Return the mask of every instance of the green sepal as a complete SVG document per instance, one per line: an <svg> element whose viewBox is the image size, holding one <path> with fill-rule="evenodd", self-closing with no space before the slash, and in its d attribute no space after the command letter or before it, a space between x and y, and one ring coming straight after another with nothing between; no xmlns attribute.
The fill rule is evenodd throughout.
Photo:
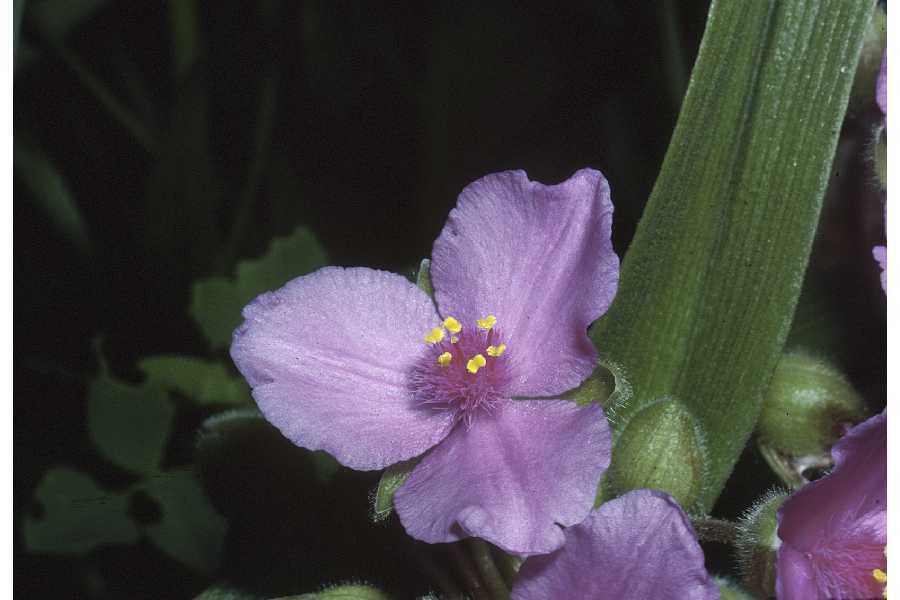
<svg viewBox="0 0 900 600"><path fill-rule="evenodd" d="M560 398L574 401L578 406L584 406L596 402L602 405L609 419L615 419L615 415L618 409L624 406L631 400L632 390L625 373L621 366L609 360L604 356L600 356L597 361L597 366L588 378L577 387L563 394Z"/></svg>
<svg viewBox="0 0 900 600"><path fill-rule="evenodd" d="M256 260L243 261L238 264L234 278L214 277L195 281L192 290L190 313L200 327L212 347L217 348L226 346L231 342L233 330L241 323L241 309L260 294L279 288L292 279L309 273L327 264L327 257L324 250L314 235L307 228L300 226L290 236L274 239L267 253Z"/></svg>
<svg viewBox="0 0 900 600"><path fill-rule="evenodd" d="M421 261L416 280L416 285L433 299L434 296L434 291L431 278L430 269L431 261L426 258Z"/></svg>
<svg viewBox="0 0 900 600"><path fill-rule="evenodd" d="M103 545L135 543L139 537L139 531L128 513L128 499L124 495L101 488L87 474L67 468L54 468L47 471L36 488L35 497L43 512L40 517L26 516L23 525L23 535L26 548L31 552L76 555L84 555Z"/></svg>
<svg viewBox="0 0 900 600"><path fill-rule="evenodd" d="M222 363L191 356L162 355L142 358L137 365L149 381L171 391L176 391L199 404L245 405L250 403L250 390L244 380L231 375Z"/></svg>
<svg viewBox="0 0 900 600"><path fill-rule="evenodd" d="M376 523L387 519L393 511L393 497L396 491L408 478L417 464L421 461L422 457L416 457L388 467L383 473L377 488L372 497L372 503L371 520Z"/></svg>

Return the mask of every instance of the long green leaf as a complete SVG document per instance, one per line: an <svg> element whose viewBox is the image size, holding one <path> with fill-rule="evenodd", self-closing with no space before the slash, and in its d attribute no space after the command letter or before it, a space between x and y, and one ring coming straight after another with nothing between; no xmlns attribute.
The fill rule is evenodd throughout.
<svg viewBox="0 0 900 600"><path fill-rule="evenodd" d="M787 336L804 273L859 53L874 2L838 0L747 1L721 0L712 3L704 37L679 119L660 174L622 268L621 286L613 308L591 333L597 347L624 368L634 392L633 407L668 394L688 406L703 427L712 461L698 504L708 509L720 492L757 420L763 395Z"/></svg>

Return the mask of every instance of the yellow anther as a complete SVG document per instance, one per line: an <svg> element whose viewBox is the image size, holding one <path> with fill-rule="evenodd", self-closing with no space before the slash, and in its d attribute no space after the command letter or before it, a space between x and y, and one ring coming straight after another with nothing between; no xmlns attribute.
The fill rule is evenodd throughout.
<svg viewBox="0 0 900 600"><path fill-rule="evenodd" d="M440 367L445 367L449 366L452 360L452 354L449 352L444 352L438 357L437 361Z"/></svg>
<svg viewBox="0 0 900 600"><path fill-rule="evenodd" d="M445 334L442 328L436 327L432 329L429 335L425 336L425 341L431 344L435 344L439 342L444 338Z"/></svg>
<svg viewBox="0 0 900 600"><path fill-rule="evenodd" d="M887 574L880 569L875 568L872 572L872 575L878 583L887 583Z"/></svg>
<svg viewBox="0 0 900 600"><path fill-rule="evenodd" d="M505 352L506 348L506 344L501 344L497 346L492 345L487 347L486 351L490 357L499 357Z"/></svg>
<svg viewBox="0 0 900 600"><path fill-rule="evenodd" d="M470 373L475 374L479 371L478 370L486 365L486 360L483 355L478 354L473 357L467 362L467 369Z"/></svg>
<svg viewBox="0 0 900 600"><path fill-rule="evenodd" d="M477 326L481 329L485 330L489 330L493 328L497 321L496 317L493 315L489 315L483 319L476 319Z"/></svg>
<svg viewBox="0 0 900 600"><path fill-rule="evenodd" d="M454 335L450 337L450 340L451 344L455 344L459 341L459 337Z"/></svg>
<svg viewBox="0 0 900 600"><path fill-rule="evenodd" d="M453 334L457 334L461 331L462 327L458 320L451 316L448 316L443 322L444 327Z"/></svg>

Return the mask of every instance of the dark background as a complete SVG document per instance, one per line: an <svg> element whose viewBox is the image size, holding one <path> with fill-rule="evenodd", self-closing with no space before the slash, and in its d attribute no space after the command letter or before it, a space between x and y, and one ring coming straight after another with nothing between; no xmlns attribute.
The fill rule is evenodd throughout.
<svg viewBox="0 0 900 600"><path fill-rule="evenodd" d="M38 148L49 157L68 186L86 227L87 242L64 235L17 176L14 196L15 516L40 513L32 492L47 467L76 466L111 486L128 478L98 458L85 430L86 386L97 369L93 341L98 338L115 374L134 380L139 356L166 353L211 355L187 311L191 281L202 276L231 273L236 260L261 255L272 239L304 224L317 234L334 264L382 268L410 274L429 249L458 193L467 183L490 172L520 167L545 184L559 182L583 166L601 169L610 182L616 210L614 240L620 255L626 249L661 162L703 29L708 2L573 1L552 8L506 3L461 2L396 4L372 2L84 2L82 12L68 15L59 2L27 2L16 52L14 115L16 142ZM801 338L817 340L876 409L884 399L884 306L870 247L882 241L880 197L866 156L878 114L870 98L855 101L842 140L811 269ZM340 471L333 489L308 494L285 520L304 523L289 539L272 540L279 525L234 527L224 570L244 583L261 582L280 593L311 591L326 580L366 579L406 595L428 590L408 557L418 552L393 525L368 526L366 497L378 475ZM27 554L16 536L17 597L191 597L211 583L143 543L72 558ZM750 449L719 511L733 517L774 480ZM184 410L167 459L172 464L190 463L194 431L207 412ZM134 134L103 102L103 92L117 98L145 133ZM271 575L272 564L281 561L294 576ZM710 559L720 573L730 567L726 557Z"/></svg>

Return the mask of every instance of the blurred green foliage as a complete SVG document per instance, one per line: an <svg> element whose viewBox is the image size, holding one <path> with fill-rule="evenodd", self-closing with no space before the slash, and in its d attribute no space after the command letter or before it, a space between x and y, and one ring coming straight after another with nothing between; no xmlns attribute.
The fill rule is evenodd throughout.
<svg viewBox="0 0 900 600"><path fill-rule="evenodd" d="M234 278L217 277L198 280L193 284L190 313L200 326L211 346L217 348L230 345L232 333L241 321L240 310L259 294L279 288L291 279L311 272L328 264L324 250L310 231L302 226L290 236L273 240L269 252L257 260L238 262Z"/></svg>
<svg viewBox="0 0 900 600"><path fill-rule="evenodd" d="M128 544L136 542L139 536L138 528L127 513L128 505L126 496L100 488L87 474L65 468L56 468L45 473L41 483L35 492L36 499L40 502L43 513L40 517L27 517L23 529L26 544L31 551L38 552L83 555L104 544Z"/></svg>

